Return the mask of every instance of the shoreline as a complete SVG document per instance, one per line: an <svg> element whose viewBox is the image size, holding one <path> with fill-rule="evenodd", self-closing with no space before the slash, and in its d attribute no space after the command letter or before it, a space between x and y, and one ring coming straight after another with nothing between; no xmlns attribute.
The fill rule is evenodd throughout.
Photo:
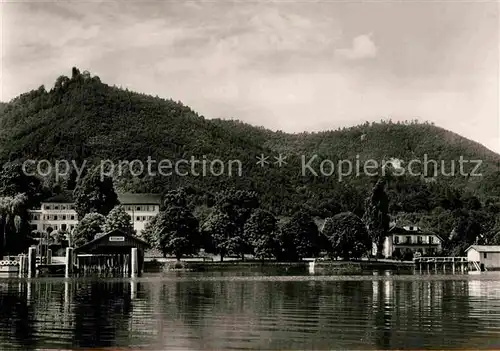
<svg viewBox="0 0 500 351"><path fill-rule="evenodd" d="M161 260L149 259L144 262L144 273L150 273L168 271L201 271L234 270L248 271L249 270L260 270L266 268L274 268L278 270L293 271L325 272L340 273L361 273L365 271L384 270L409 271L413 271L414 267L414 262L390 261L386 260L382 261L365 261L361 260L357 261L306 261L292 262L262 261L250 260L244 261L238 260L218 262L216 261L190 261L184 260L178 261L165 259Z"/></svg>

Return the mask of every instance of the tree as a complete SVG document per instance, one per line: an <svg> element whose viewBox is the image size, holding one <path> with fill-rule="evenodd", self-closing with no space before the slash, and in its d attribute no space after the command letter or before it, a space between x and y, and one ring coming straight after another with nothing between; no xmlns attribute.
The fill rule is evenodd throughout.
<svg viewBox="0 0 500 351"><path fill-rule="evenodd" d="M371 196L366 200L365 213L363 219L369 234L372 240L377 246L377 256L381 256L383 248L383 244L389 228L389 217L388 213L389 207L389 200L387 195L385 192L385 180L379 179L372 190Z"/></svg>
<svg viewBox="0 0 500 351"><path fill-rule="evenodd" d="M211 245L208 245L207 250L221 255L221 261L226 254L235 254L244 258L244 253L251 253L252 249L250 239L245 236L244 226L246 222L250 217L254 209L258 208L259 204L258 196L255 192L231 189L217 193L215 206L203 225L203 232L211 238Z"/></svg>
<svg viewBox="0 0 500 351"><path fill-rule="evenodd" d="M199 225L198 221L187 207L183 206L168 206L164 211L160 212L155 222L155 242L159 249L164 255L171 254L175 255L178 261L182 256L196 253L200 246Z"/></svg>
<svg viewBox="0 0 500 351"><path fill-rule="evenodd" d="M127 213L123 207L119 205L114 208L109 213L106 218L106 220L103 226L103 232L107 233L114 230L120 230L127 234L132 235L135 233L132 223L131 216Z"/></svg>
<svg viewBox="0 0 500 351"><path fill-rule="evenodd" d="M279 249L277 253L278 260L293 261L298 261L303 258L317 255L319 252L319 244L320 240L318 228L311 216L306 211L297 211L292 217L281 229L278 234Z"/></svg>
<svg viewBox="0 0 500 351"><path fill-rule="evenodd" d="M369 251L372 246L371 238L370 237L365 226L359 217L349 211L335 215L334 217L326 219L323 229L323 233L328 239L331 245L330 250L331 254L336 257L341 256L344 260L348 260L352 258L359 258L368 251Z"/></svg>
<svg viewBox="0 0 500 351"><path fill-rule="evenodd" d="M482 227L477 218L477 216L469 214L468 212L459 211L459 213L455 214L456 218L456 224L450 235L449 240L445 244L445 249L450 255L457 256L464 256L466 248L480 240L482 241Z"/></svg>
<svg viewBox="0 0 500 351"><path fill-rule="evenodd" d="M229 215L215 208L214 210L203 224L202 230L206 237L206 251L211 252L215 254L219 254L221 262L223 261L224 257L230 254L233 254L239 250L241 238L235 234L237 231L235 223L231 219Z"/></svg>
<svg viewBox="0 0 500 351"><path fill-rule="evenodd" d="M77 225L73 233L73 246L77 247L81 246L93 240L96 235L103 232L103 227L106 221L106 217L99 213L88 213Z"/></svg>
<svg viewBox="0 0 500 351"><path fill-rule="evenodd" d="M24 194L26 197L26 206L29 208L36 205L42 193L42 185L40 180L33 176L29 176L24 172L21 164L17 163L9 163L0 169L0 197L14 197L20 194Z"/></svg>
<svg viewBox="0 0 500 351"><path fill-rule="evenodd" d="M491 245L500 245L500 232L497 232L494 237L493 237L491 241Z"/></svg>
<svg viewBox="0 0 500 351"><path fill-rule="evenodd" d="M112 178L106 176L102 176L100 167L96 167L93 171L89 172L81 181L74 190L75 208L79 219L83 218L88 214L94 212L99 213L105 216L118 204L118 198L114 188Z"/></svg>
<svg viewBox="0 0 500 351"><path fill-rule="evenodd" d="M158 246L156 234L157 229L158 215L154 217L146 224L144 229L139 234L140 237L148 243L151 248L157 248Z"/></svg>
<svg viewBox="0 0 500 351"><path fill-rule="evenodd" d="M27 243L29 229L27 215L27 209L28 199L25 194L18 194L13 197L0 197L0 231L1 249L0 253L3 255L7 253L17 253L23 251Z"/></svg>
<svg viewBox="0 0 500 351"><path fill-rule="evenodd" d="M179 206L184 207L188 206L187 199L187 193L185 189L183 188L178 188L178 189L167 192L163 197L163 203L164 207L175 206Z"/></svg>
<svg viewBox="0 0 500 351"><path fill-rule="evenodd" d="M273 214L267 211L256 209L245 224L244 229L245 237L249 239L253 248L255 257L260 259L271 258L276 254L277 244L275 236L277 227L277 221Z"/></svg>
<svg viewBox="0 0 500 351"><path fill-rule="evenodd" d="M217 194L216 203L215 207L227 214L231 218L238 229L242 231L245 223L250 216L253 210L259 207L259 198L257 193L252 191L229 189L230 190L223 191Z"/></svg>

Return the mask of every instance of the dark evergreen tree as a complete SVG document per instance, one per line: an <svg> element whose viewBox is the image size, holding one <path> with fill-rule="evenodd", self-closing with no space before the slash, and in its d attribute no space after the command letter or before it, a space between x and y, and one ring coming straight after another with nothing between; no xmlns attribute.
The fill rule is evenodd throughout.
<svg viewBox="0 0 500 351"><path fill-rule="evenodd" d="M377 256L381 257L382 253L384 240L388 232L390 219L388 214L389 206L389 200L385 190L385 180L381 179L376 182L376 183L372 190L371 196L366 200L365 213L363 219L369 234L372 240L377 246Z"/></svg>

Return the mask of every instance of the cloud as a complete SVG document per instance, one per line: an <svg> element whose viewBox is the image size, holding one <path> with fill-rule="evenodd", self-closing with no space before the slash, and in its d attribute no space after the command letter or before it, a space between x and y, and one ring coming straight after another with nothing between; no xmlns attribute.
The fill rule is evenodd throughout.
<svg viewBox="0 0 500 351"><path fill-rule="evenodd" d="M372 58L376 56L378 50L375 44L371 38L372 34L366 34L355 37L352 42L352 47L347 49L340 49L336 51L340 56L350 60L357 60L361 59Z"/></svg>

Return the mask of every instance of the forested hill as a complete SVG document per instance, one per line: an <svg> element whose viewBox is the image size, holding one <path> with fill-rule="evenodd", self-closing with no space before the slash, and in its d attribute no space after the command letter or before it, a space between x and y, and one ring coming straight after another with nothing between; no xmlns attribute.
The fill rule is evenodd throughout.
<svg viewBox="0 0 500 351"><path fill-rule="evenodd" d="M500 194L500 180L498 169L499 156L481 145L431 124L382 122L318 133L289 134L271 131L236 121L214 120L206 119L181 103L125 90L102 83L99 78L74 68L71 77L61 76L49 92L43 87L24 94L0 106L0 162L26 159L69 159L80 163L84 160L95 162L102 159L125 160L169 159L173 161L193 156L200 160L204 154L207 159L240 160L243 165L243 176L202 176L133 177L125 174L115 180L119 190L139 192L161 192L180 186L190 186L203 200L219 190L232 186L258 191L265 206L277 214L287 215L304 206L320 211L334 212L350 210L360 213L374 177L360 176L345 177L341 183L336 176L301 176L301 154L308 159L315 154L319 155L314 167L317 171L322 159L376 160L395 158L405 161L427 158L444 161L449 172L451 160L465 159L484 160L480 169L484 177L467 177L463 176L430 178L400 177L391 184L392 211L411 211L430 210L437 206L429 192L434 194L466 189L484 201L490 196ZM279 152L287 155L287 164L281 168L272 164L263 168L256 164L256 156L263 154L270 156L271 164Z"/></svg>

